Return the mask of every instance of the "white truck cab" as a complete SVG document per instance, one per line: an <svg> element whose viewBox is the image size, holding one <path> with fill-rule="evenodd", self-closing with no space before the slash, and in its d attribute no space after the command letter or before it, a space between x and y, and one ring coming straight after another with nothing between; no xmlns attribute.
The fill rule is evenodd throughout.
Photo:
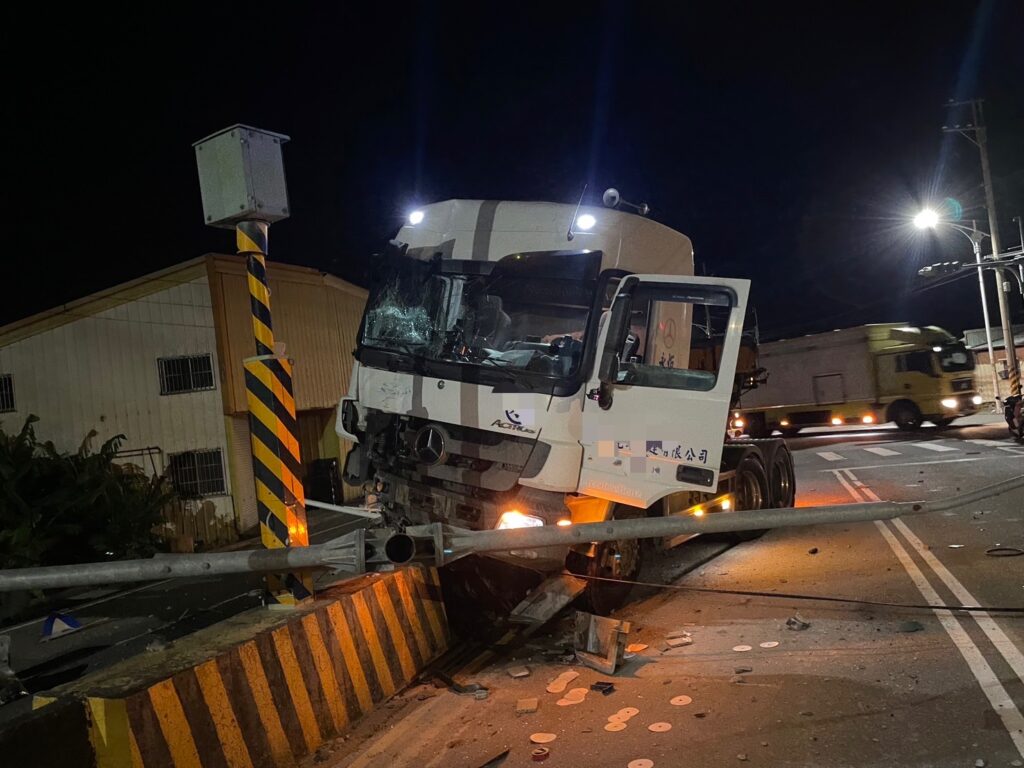
<svg viewBox="0 0 1024 768"><path fill-rule="evenodd" d="M351 390L338 406L337 433L356 444L346 460L346 480L367 486L378 498L386 523L397 527L437 522L473 529L570 524L626 516L703 511L702 502L730 503L720 487L725 439L749 281L693 276L693 249L688 237L644 217L615 210L546 203L453 200L423 207L412 215L374 266L374 281L361 327ZM768 457L761 455L760 505L770 497ZM539 561L564 561L564 552L516 554Z"/></svg>

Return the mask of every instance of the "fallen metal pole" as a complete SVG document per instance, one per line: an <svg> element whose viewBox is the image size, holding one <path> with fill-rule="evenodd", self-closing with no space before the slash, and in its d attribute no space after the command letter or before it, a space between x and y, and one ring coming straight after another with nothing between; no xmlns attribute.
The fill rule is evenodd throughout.
<svg viewBox="0 0 1024 768"><path fill-rule="evenodd" d="M717 513L698 518L689 515L618 520L565 526L475 531L435 524L408 528L406 532L396 534L389 529L359 530L320 545L226 553L163 555L150 559L62 566L0 570L0 592L245 573L265 573L314 568L327 568L356 574L417 560L430 560L438 566L472 553L508 551L627 539L671 537L691 533L730 532L807 525L836 524L897 518L904 515L940 512L970 504L1024 487L1024 475L973 491L937 501L860 503Z"/></svg>
<svg viewBox="0 0 1024 768"><path fill-rule="evenodd" d="M339 512L356 517L365 518L373 522L379 521L381 517L380 513L371 510L349 506L342 506L313 500L306 497L305 502L306 507L311 507Z"/></svg>
<svg viewBox="0 0 1024 768"><path fill-rule="evenodd" d="M0 592L149 581L173 578L211 577L230 574L287 572L300 569L321 568L358 573L366 572L368 560L383 560L384 543L391 531L371 532L361 529L322 544L304 547L250 550L226 553L161 555L148 559L0 570Z"/></svg>
<svg viewBox="0 0 1024 768"><path fill-rule="evenodd" d="M1024 475L944 500L913 502L879 502L715 513L698 518L690 515L618 520L573 525L479 531L448 529L445 538L444 555L447 561L474 552L495 552L627 539L671 537L683 534L741 531L795 526L846 523L890 519L906 515L940 512L959 507L1024 487Z"/></svg>

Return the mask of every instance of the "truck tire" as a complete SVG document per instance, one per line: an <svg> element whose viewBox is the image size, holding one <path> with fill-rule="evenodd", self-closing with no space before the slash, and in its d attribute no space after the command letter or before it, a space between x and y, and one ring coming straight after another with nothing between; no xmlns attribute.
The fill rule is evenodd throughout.
<svg viewBox="0 0 1024 768"><path fill-rule="evenodd" d="M626 581L608 581L590 580L581 597L585 609L594 614L606 616L624 604L633 586L630 582L636 580L640 572L642 556L642 547L639 539L600 542L596 546L595 557L586 559L581 575L611 579L621 579Z"/></svg>
<svg viewBox="0 0 1024 768"><path fill-rule="evenodd" d="M889 409L888 414L890 420L895 422L899 429L905 431L913 431L919 429L923 420L921 412L917 405L911 401L907 400L899 400L892 404Z"/></svg>
<svg viewBox="0 0 1024 768"><path fill-rule="evenodd" d="M756 447L760 452L767 477L767 495L763 508L781 508L792 507L795 500L795 471L791 453L783 440L778 438L734 441L731 445L746 445Z"/></svg>
<svg viewBox="0 0 1024 768"><path fill-rule="evenodd" d="M734 493L735 503L734 507L737 511L762 509L770 505L768 476L759 450L753 447L742 456L736 467L736 477ZM758 538L765 533L767 529L734 532L734 536L741 541L750 541Z"/></svg>
<svg viewBox="0 0 1024 768"><path fill-rule="evenodd" d="M786 508L793 507L795 503L796 492L795 469L791 452L783 442L776 450L771 458L768 468L768 472L770 491L770 505L775 508Z"/></svg>

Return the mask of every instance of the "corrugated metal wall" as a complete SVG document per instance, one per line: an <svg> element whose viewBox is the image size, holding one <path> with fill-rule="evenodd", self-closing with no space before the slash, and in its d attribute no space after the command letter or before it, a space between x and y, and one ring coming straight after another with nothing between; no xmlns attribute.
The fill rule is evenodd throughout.
<svg viewBox="0 0 1024 768"><path fill-rule="evenodd" d="M278 264L270 261L268 270L275 339L286 344L286 354L295 361L294 392L297 410L333 408L347 388L353 362L352 353L366 297L366 290L310 269ZM210 259L211 281L214 299L214 309L220 323L218 340L222 354L222 373L226 394L225 405L231 413L246 412L246 404L242 360L255 354L250 317L249 298L244 261L237 257L217 256Z"/></svg>
<svg viewBox="0 0 1024 768"><path fill-rule="evenodd" d="M204 265L200 262L176 272L164 272L144 288L134 287L131 299L114 306L107 300L102 306L81 302L66 308L74 317L63 316L59 326L48 320L44 331L23 337L0 348L0 372L14 375L16 412L0 414L0 422L6 431L19 428L28 414L38 414L37 436L53 441L61 450L75 451L90 430L97 431L96 445L120 432L126 435L125 450L159 447L165 467L167 454L198 449L221 449L227 465L227 446L220 381L213 390L161 396L157 359L163 357L210 353L217 368L217 347L209 285ZM234 514L230 495L211 497L216 516L233 522Z"/></svg>
<svg viewBox="0 0 1024 768"><path fill-rule="evenodd" d="M285 353L294 360L294 392L297 411L335 409L340 398L347 391L353 363L352 355L367 294L363 289L315 270L276 263L272 259L267 263L275 339L285 343ZM216 255L207 257L215 315L217 319L222 381L225 389L224 408L229 417L247 412L242 361L255 353L250 317L248 288L244 261L241 257ZM336 437L332 428L324 432L317 455L303 454L304 463L316 457L341 456L341 465L351 445L339 440L337 446L324 444ZM345 499L352 500L358 496L359 490L346 486ZM244 510L239 517L248 519L248 512Z"/></svg>

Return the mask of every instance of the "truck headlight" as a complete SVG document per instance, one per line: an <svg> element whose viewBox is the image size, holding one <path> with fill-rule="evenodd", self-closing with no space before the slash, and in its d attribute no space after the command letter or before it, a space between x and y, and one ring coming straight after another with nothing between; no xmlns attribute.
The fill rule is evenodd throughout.
<svg viewBox="0 0 1024 768"><path fill-rule="evenodd" d="M503 513L500 517L496 529L508 529L532 527L539 527L544 525L544 520L537 516L525 514L517 510L510 510Z"/></svg>
<svg viewBox="0 0 1024 768"><path fill-rule="evenodd" d="M983 399L981 395L974 395L971 400L974 405L979 406L983 403Z"/></svg>
<svg viewBox="0 0 1024 768"><path fill-rule="evenodd" d="M954 409L958 407L958 403L957 399L953 398L946 398L941 400L941 405L945 408L950 409Z"/></svg>

